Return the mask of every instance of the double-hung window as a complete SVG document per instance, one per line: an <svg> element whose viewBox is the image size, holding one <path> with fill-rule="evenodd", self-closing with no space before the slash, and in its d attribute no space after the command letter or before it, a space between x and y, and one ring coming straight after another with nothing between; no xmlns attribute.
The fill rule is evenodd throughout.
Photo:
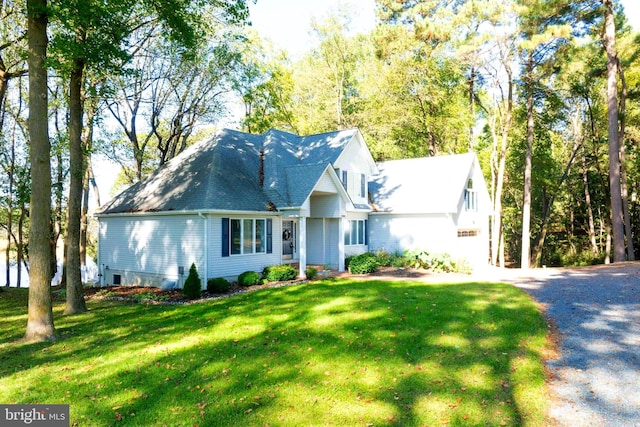
<svg viewBox="0 0 640 427"><path fill-rule="evenodd" d="M229 234L230 250L230 255L240 255L262 253L266 252L266 219L229 219L230 230Z"/></svg>
<svg viewBox="0 0 640 427"><path fill-rule="evenodd" d="M346 222L344 233L344 245L364 245L368 244L367 233L367 220L350 220Z"/></svg>
<svg viewBox="0 0 640 427"><path fill-rule="evenodd" d="M478 211L477 191L473 189L473 182L470 178L467 183L467 187L464 194L465 208L466 211Z"/></svg>

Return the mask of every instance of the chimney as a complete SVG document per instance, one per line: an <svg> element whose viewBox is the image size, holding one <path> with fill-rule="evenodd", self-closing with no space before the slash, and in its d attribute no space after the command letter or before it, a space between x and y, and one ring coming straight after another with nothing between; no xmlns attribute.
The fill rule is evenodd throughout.
<svg viewBox="0 0 640 427"><path fill-rule="evenodd" d="M259 184L262 189L264 186L264 150L260 150L260 161L258 175L259 173Z"/></svg>

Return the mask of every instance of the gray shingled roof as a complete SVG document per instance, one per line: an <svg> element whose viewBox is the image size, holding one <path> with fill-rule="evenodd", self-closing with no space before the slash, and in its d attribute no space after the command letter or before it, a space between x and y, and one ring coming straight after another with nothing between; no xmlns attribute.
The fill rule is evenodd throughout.
<svg viewBox="0 0 640 427"><path fill-rule="evenodd" d="M377 164L381 174L372 179L369 185L369 191L374 210L378 211L411 214L412 213L453 213L457 211L461 195L465 187L471 170L477 160L474 153L389 161Z"/></svg>
<svg viewBox="0 0 640 427"><path fill-rule="evenodd" d="M298 207L302 205L328 166L333 164L349 141L357 134L357 130L340 131L303 137L281 131L271 130L263 135L255 135L224 129L208 140L197 143L144 179L120 193L110 202L101 208L100 214L136 212L218 210L241 211L266 211L273 208ZM264 151L264 187L259 185L260 151Z"/></svg>

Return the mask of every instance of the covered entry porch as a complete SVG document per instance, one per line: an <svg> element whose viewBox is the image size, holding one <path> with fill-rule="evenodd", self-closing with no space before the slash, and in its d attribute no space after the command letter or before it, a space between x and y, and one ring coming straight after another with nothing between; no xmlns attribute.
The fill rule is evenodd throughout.
<svg viewBox="0 0 640 427"><path fill-rule="evenodd" d="M327 185L315 189L305 204L305 209L287 212L283 212L282 225L282 263L294 263L298 265L300 277L305 277L305 272L307 265L318 265L331 270L344 271L345 248L343 239L344 229L344 218L346 214L346 202L344 196L340 191L342 186ZM318 185L322 184L322 180Z"/></svg>

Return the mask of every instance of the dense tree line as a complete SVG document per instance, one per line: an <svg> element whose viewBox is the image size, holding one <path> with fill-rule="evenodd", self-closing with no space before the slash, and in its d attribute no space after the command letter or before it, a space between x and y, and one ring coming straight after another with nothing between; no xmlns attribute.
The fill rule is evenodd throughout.
<svg viewBox="0 0 640 427"><path fill-rule="evenodd" d="M245 129L259 133L273 126L303 133L357 126L362 130L376 160L476 151L480 157L494 202L492 222L491 261L494 265L560 265L630 260L636 258L639 210L636 200L638 191L639 85L638 34L632 31L619 4L606 0L516 0L501 2L477 0L456 2L377 0L378 25L369 35L348 36L348 15L337 13L312 24L319 45L296 63L263 59L262 74L253 77L254 84L242 87L246 105Z"/></svg>
<svg viewBox="0 0 640 427"><path fill-rule="evenodd" d="M54 334L49 282L57 266L56 251L63 239L67 313L85 312L80 271L92 243L87 218L89 193L96 192L91 158L97 153L121 164L120 186L136 182L229 119L238 101L244 110L238 126L249 132L260 133L272 128L304 134L359 127L376 160L428 156L475 151L479 154L493 200L491 263L498 265L562 265L635 259L640 222L639 193L640 85L639 35L632 31L618 2L611 0L408 1L376 0L377 25L369 34L349 34L349 11L338 11L309 23L318 43L295 62L249 31L247 2L210 0L119 1L4 0L0 4L0 161L5 177L0 184L0 222L6 242L7 286L10 263L27 265L30 277L29 338L50 339Z"/></svg>
<svg viewBox="0 0 640 427"><path fill-rule="evenodd" d="M6 285L10 284L10 262L25 263L29 272L29 310L26 338L36 340L54 339L55 335L51 305L51 279L57 266L56 255L60 237L64 237L64 259L66 286L66 315L87 311L82 293L81 268L87 253L87 211L90 186L93 181L91 155L102 145L96 135L104 131L102 125L109 114L119 119L129 143L126 150L132 160L154 155L156 167L184 149L195 125L206 120L215 120L220 111L216 96L229 90L231 73L239 63L237 45L248 16L245 0L229 1L208 0L126 1L8 0L0 3L0 160L6 179L2 181L2 225L6 233ZM127 166L135 171L134 180L143 176L142 168L130 161ZM154 144L154 153L145 152L138 140ZM129 117L116 114L132 106ZM128 91L141 85L142 91Z"/></svg>

